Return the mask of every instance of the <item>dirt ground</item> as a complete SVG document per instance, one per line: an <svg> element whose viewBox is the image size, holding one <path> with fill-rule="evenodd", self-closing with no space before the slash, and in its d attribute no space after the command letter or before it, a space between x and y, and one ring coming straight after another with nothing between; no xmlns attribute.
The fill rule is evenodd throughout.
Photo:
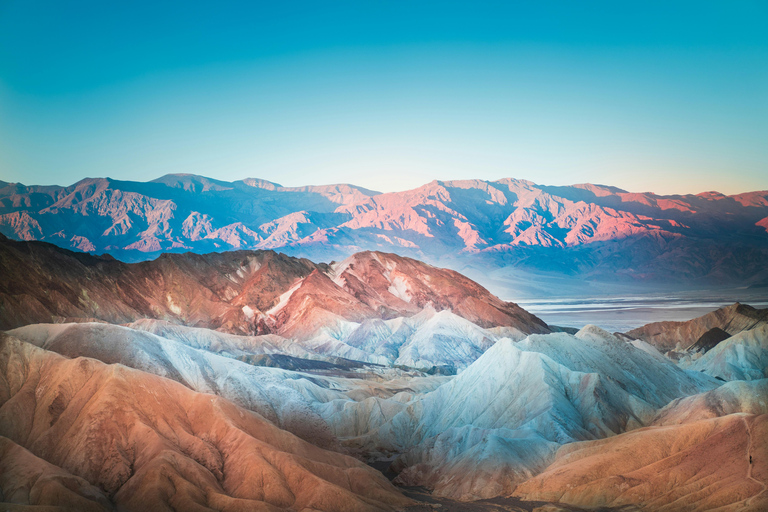
<svg viewBox="0 0 768 512"><path fill-rule="evenodd" d="M536 510L540 512L583 512L584 509L563 504L557 504L535 501L525 501L512 497L500 497L469 502L465 502L434 496L428 489L421 487L399 487L406 496L421 503L405 508L406 512L532 512ZM368 464L384 474L391 482L397 475L389 470L390 461L379 461ZM640 510L634 507L623 507L619 509L603 508L589 512L632 512Z"/></svg>

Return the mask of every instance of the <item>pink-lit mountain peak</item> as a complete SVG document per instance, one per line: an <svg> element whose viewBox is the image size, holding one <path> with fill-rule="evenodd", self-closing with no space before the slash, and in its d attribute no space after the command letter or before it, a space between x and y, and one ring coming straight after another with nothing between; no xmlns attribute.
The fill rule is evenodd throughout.
<svg viewBox="0 0 768 512"><path fill-rule="evenodd" d="M362 250L395 252L459 269L469 265L493 269L510 266L510 259L525 272L557 272L586 277L622 275L645 280L720 279L727 274L738 279L761 279L759 266L768 259L768 240L763 224L768 215L768 192L752 192L730 196L715 193L663 196L648 192L635 193L604 185L545 186L518 179L434 181L410 190L382 194L349 184L289 187L253 178L228 183L195 175L168 175L148 183L88 178L68 187L40 187L9 184L0 189L0 232L11 238L48 241L64 247L110 253L127 260L148 259L164 251L208 252L236 249L276 249L316 259L340 260ZM536 251L560 249L557 260L542 257ZM663 258L672 249L691 258Z"/></svg>

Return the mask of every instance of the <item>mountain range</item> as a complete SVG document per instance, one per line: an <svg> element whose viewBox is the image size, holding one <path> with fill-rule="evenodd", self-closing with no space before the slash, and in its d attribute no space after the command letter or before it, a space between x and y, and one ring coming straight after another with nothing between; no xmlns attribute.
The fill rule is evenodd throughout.
<svg viewBox="0 0 768 512"><path fill-rule="evenodd" d="M515 327L526 333L550 331L545 323L513 303L502 301L478 284L455 271L435 267L419 261L393 254L374 252L357 253L338 263L329 265L284 255L273 251L237 251L199 255L191 253L166 255L151 261L127 264L108 256L94 256L62 249L48 243L11 241L0 234L0 267L5 278L0 285L0 327L8 328L31 323L69 317L92 318L115 323L122 323L144 318L166 319L190 326L202 326L239 334L261 334L274 333L303 338L338 320L361 322L368 319L390 319L417 314L428 306L435 311L449 310L481 327Z"/></svg>
<svg viewBox="0 0 768 512"><path fill-rule="evenodd" d="M370 250L396 253L460 271L507 297L542 293L581 294L586 288L598 291L615 286L684 289L707 287L761 286L768 283L768 190L728 196L716 192L665 196L649 193L633 193L603 185L543 186L525 180L506 179L498 180L434 181L412 190L382 194L352 185L288 187L257 179L226 182L198 176L178 174L147 182L119 181L105 178L86 179L67 187L37 186L0 182L0 232L13 239L48 241L58 246L92 253L107 253L124 261L150 260L165 252L207 253L241 249L277 249L283 253L327 262L340 261L360 251Z"/></svg>

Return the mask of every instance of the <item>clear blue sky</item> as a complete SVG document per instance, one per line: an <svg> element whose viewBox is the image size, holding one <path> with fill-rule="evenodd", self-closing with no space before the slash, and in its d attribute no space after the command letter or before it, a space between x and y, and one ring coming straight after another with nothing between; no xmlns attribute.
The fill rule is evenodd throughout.
<svg viewBox="0 0 768 512"><path fill-rule="evenodd" d="M768 187L768 2L533 2L374 2L141 2L0 0L0 179L31 184L69 184L89 175L146 181L167 173L188 172L229 180L255 176L288 185L350 182L378 190L403 190L436 179L519 177L545 184L606 183L632 190L677 193L713 190L732 193Z"/></svg>

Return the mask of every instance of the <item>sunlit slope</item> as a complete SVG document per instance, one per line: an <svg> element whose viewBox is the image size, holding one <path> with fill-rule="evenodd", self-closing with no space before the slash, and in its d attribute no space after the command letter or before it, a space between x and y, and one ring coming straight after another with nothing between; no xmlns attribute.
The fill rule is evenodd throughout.
<svg viewBox="0 0 768 512"><path fill-rule="evenodd" d="M518 487L514 494L525 499L558 501L588 508L604 506L617 507L632 504L648 510L670 511L685 510L764 510L768 505L768 449L763 441L768 437L768 406L765 397L766 380L750 383L730 383L717 390L677 401L664 409L652 426L601 440L570 444L559 449L554 463L542 473Z"/></svg>
<svg viewBox="0 0 768 512"><path fill-rule="evenodd" d="M98 486L121 510L269 510L386 511L408 504L407 500L377 472L350 457L320 449L276 427L259 415L217 396L195 392L178 383L119 365L108 365L89 358L68 359L5 336L0 342L0 434L47 462L39 464L43 470L51 471L50 464ZM87 491L82 483L71 491L81 496ZM85 499L99 503L99 494L93 493Z"/></svg>

